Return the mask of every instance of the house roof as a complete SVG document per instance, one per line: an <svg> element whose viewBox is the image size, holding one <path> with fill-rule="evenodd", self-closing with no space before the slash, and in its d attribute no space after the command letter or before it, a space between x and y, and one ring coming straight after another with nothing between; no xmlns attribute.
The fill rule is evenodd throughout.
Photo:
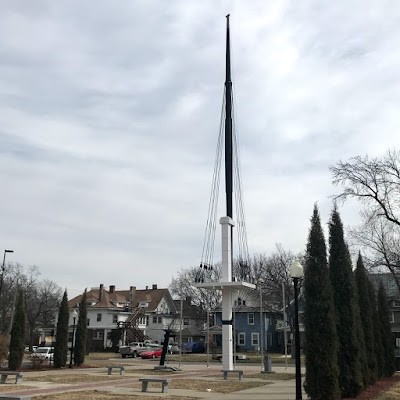
<svg viewBox="0 0 400 400"><path fill-rule="evenodd" d="M86 292L88 308L96 308L119 309L124 307L137 308L141 302L146 302L148 305L145 310L151 312L156 310L163 298L166 297L170 306L174 307L174 303L168 290L169 289L158 289L156 284L151 289L147 288L143 290L138 290L134 287L132 287L128 290L115 290L115 286L110 286L110 290L106 290L102 284L97 288L93 288ZM73 308L77 307L82 298L83 295L80 295L68 301L69 308ZM175 312L174 308L172 311Z"/></svg>
<svg viewBox="0 0 400 400"><path fill-rule="evenodd" d="M185 316L190 316L190 318L195 319L204 319L206 315L206 312L199 307L199 306L192 304L191 299L192 298L188 297L186 299L182 301L182 314ZM173 300L175 307L178 313L180 310L181 304L181 300Z"/></svg>
<svg viewBox="0 0 400 400"><path fill-rule="evenodd" d="M368 275L375 288L378 289L380 284L381 283L382 283L386 292L386 295L390 298L396 298L400 297L399 291L394 276L390 273L370 273ZM397 278L400 279L400 276Z"/></svg>

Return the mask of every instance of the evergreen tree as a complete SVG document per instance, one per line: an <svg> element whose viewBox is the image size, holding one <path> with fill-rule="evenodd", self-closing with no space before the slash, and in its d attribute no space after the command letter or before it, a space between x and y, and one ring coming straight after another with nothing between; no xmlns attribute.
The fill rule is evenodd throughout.
<svg viewBox="0 0 400 400"><path fill-rule="evenodd" d="M10 370L16 370L21 368L24 353L25 343L26 320L25 305L24 295L22 290L19 290L14 315L11 332L9 352L9 358L8 365Z"/></svg>
<svg viewBox="0 0 400 400"><path fill-rule="evenodd" d="M359 344L360 349L359 354L359 360L363 382L363 388L366 388L369 384L369 372L367 354L364 334L359 303L358 291L357 284L355 284L355 293L356 309L355 313L356 313L355 317L356 321L356 334L357 340Z"/></svg>
<svg viewBox="0 0 400 400"><path fill-rule="evenodd" d="M371 304L369 293L369 281L364 266L361 254L359 254L355 272L355 276L358 292L359 307L361 311L361 320L363 329L368 367L368 372L367 381L371 386L377 379L378 372L377 367L377 362L375 348L374 336L372 327L373 323Z"/></svg>
<svg viewBox="0 0 400 400"><path fill-rule="evenodd" d="M391 330L390 321L388 302L383 284L381 283L379 287L378 294L378 312L379 316L381 333L383 349L384 359L384 363L383 372L384 376L389 377L396 371L394 350L393 335Z"/></svg>
<svg viewBox="0 0 400 400"><path fill-rule="evenodd" d="M314 400L336 400L340 398L340 392L338 382L337 350L338 348L336 327L334 317L334 308L331 287L329 279L329 271L327 263L326 246L317 206L315 204L307 246L305 267L304 286L305 305L304 309L306 372L306 381L305 388L309 396Z"/></svg>
<svg viewBox="0 0 400 400"><path fill-rule="evenodd" d="M76 335L74 353L74 364L79 366L83 364L86 353L87 324L87 314L86 293L86 288L81 299L79 306L79 311L78 322L76 331Z"/></svg>
<svg viewBox="0 0 400 400"><path fill-rule="evenodd" d="M360 393L363 388L363 379L361 371L360 356L360 346L357 339L357 320L356 316L359 311L356 296L355 284L353 275L350 255L346 244L344 238L343 226L338 211L334 207L329 225L329 229L330 235L329 240L330 246L329 269L330 277L333 293L333 297L336 314L336 327L338 338L338 356L339 378L339 385L342 397L355 397Z"/></svg>
<svg viewBox="0 0 400 400"><path fill-rule="evenodd" d="M384 362L384 351L382 341L380 326L380 322L377 305L376 294L375 288L370 280L368 280L368 286L371 304L372 317L373 325L373 333L375 344L375 352L377 363L377 370L378 378L381 378L383 376Z"/></svg>
<svg viewBox="0 0 400 400"><path fill-rule="evenodd" d="M67 362L68 352L68 344L69 322L69 314L68 301L67 290L65 290L62 301L60 305L57 324L57 331L56 342L54 348L54 366L57 368L65 367Z"/></svg>

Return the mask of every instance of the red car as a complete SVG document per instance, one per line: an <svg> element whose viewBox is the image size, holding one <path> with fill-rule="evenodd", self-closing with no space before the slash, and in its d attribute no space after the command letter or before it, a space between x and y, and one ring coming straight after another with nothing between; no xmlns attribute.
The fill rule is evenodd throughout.
<svg viewBox="0 0 400 400"><path fill-rule="evenodd" d="M162 354L162 349L160 348L158 349L151 350L149 351L145 351L140 354L141 358L144 359L149 359L160 358Z"/></svg>

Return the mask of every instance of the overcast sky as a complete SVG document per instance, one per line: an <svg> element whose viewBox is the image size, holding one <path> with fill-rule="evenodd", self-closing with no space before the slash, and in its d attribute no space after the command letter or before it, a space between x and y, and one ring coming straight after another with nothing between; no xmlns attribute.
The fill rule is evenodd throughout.
<svg viewBox="0 0 400 400"><path fill-rule="evenodd" d="M272 252L277 242L295 252L304 251L314 202L318 202L324 224L328 221L336 188L331 185L330 165L356 155L380 156L389 148L399 148L400 96L400 2L379 0L321 1L218 1L160 0L58 1L2 0L0 6L0 172L1 176L0 247L15 250L6 260L39 267L42 275L69 289L70 296L101 283L125 289L134 284L139 290L154 283L165 288L180 268L199 265L201 254L219 125L224 81L225 15L231 13L232 60L236 121L239 135L249 252ZM358 206L340 208L345 226L357 223Z"/></svg>

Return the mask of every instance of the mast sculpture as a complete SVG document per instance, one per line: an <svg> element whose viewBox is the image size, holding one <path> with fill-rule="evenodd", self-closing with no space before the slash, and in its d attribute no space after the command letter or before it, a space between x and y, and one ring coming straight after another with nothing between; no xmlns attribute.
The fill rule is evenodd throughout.
<svg viewBox="0 0 400 400"><path fill-rule="evenodd" d="M248 282L232 281L232 277L233 255L232 251L234 222L233 219L233 204L232 200L233 188L233 159L232 122L232 88L230 54L230 44L229 15L227 15L226 48L226 68L225 91L225 176L226 202L226 216L220 218L221 229L222 233L222 280L219 282L202 282L195 285L197 287L213 290L218 289L222 291L222 357L223 371L233 371L233 321L232 317L233 313L233 293L244 288L255 289L255 285Z"/></svg>

